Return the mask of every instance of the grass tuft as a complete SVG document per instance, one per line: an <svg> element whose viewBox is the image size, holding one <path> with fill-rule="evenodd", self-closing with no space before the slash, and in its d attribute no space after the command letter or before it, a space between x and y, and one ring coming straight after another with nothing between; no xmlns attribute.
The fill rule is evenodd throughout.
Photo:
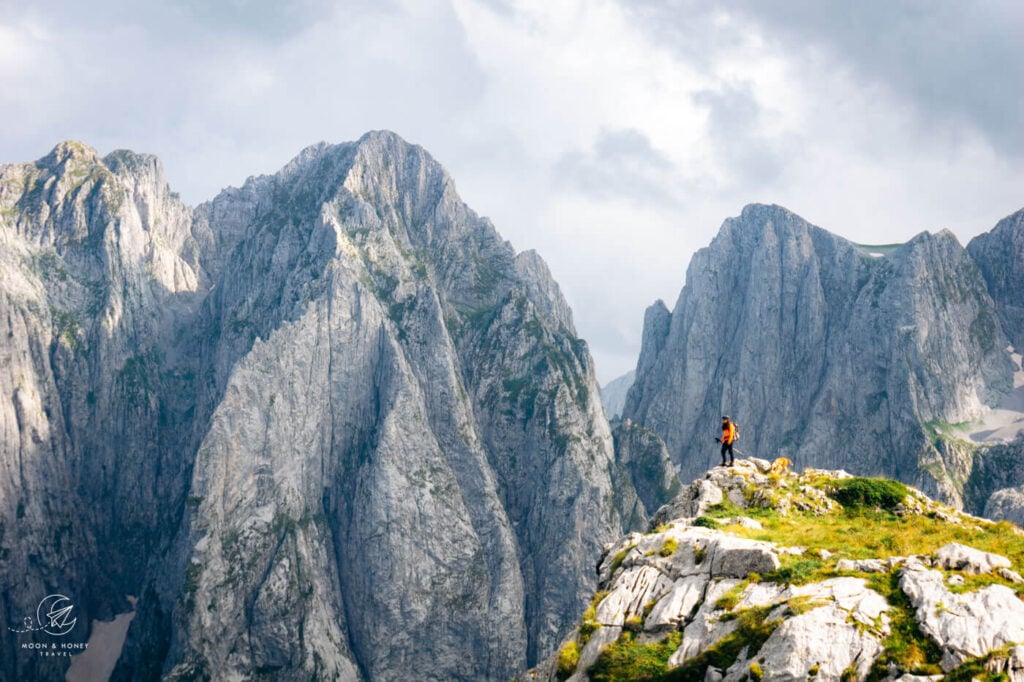
<svg viewBox="0 0 1024 682"><path fill-rule="evenodd" d="M653 682L667 679L666 674L668 660L678 647L681 640L681 632L672 632L663 641L647 644L638 644L630 632L625 632L619 640L606 648L595 663L586 671L592 682Z"/></svg>
<svg viewBox="0 0 1024 682"><path fill-rule="evenodd" d="M571 640L564 645L559 651L557 664L556 675L559 680L565 680L572 676L578 664L580 653L579 646L575 640Z"/></svg>

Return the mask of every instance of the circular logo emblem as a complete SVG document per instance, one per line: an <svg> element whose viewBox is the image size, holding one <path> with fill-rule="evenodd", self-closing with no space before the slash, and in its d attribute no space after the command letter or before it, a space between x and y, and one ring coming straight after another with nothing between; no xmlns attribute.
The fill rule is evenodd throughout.
<svg viewBox="0 0 1024 682"><path fill-rule="evenodd" d="M53 594L45 597L41 600L37 608L37 621L44 632L54 636L63 636L70 632L77 622L77 618L73 616L74 605L68 597L60 594Z"/></svg>

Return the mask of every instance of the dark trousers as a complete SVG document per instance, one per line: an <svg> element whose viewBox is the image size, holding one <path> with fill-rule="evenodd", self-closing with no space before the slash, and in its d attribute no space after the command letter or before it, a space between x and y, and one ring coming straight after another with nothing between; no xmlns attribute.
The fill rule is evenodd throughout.
<svg viewBox="0 0 1024 682"><path fill-rule="evenodd" d="M721 451L722 463L723 465L727 463L726 458L727 451L729 455L729 462L734 462L733 447L733 443L726 443L722 442Z"/></svg>

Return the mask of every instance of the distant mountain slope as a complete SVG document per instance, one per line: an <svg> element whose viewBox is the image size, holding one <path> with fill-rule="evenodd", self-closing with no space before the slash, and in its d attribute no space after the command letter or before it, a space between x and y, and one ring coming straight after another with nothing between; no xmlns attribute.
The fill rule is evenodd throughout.
<svg viewBox="0 0 1024 682"><path fill-rule="evenodd" d="M606 414L610 420L620 416L624 407L627 394L635 379L636 373L634 369L611 381L600 389L601 397Z"/></svg>

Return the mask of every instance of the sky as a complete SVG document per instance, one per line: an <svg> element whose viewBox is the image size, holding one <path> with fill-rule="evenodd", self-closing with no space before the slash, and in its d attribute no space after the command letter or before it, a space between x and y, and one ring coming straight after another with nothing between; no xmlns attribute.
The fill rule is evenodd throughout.
<svg viewBox="0 0 1024 682"><path fill-rule="evenodd" d="M692 252L708 244L723 221L750 202L778 203L820 226L859 243L899 243L924 230L951 229L964 243L1024 204L1024 2L749 0L714 2L659 0L164 0L0 0L0 162L40 159L61 139L79 139L104 153L123 147L160 156L172 187L192 206L253 175L274 172L311 143L353 141L370 129L389 129L424 147L449 170L464 201L491 220L517 250L536 249L547 261L574 311L577 332L590 344L602 385L633 368L640 346L644 309L658 298L674 305Z"/></svg>

